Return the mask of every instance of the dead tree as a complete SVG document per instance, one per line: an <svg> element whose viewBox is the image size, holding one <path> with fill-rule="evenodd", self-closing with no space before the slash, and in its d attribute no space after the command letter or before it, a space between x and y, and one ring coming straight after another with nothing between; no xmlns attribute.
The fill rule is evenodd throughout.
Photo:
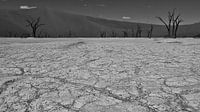
<svg viewBox="0 0 200 112"><path fill-rule="evenodd" d="M136 37L141 37L142 35L142 30L140 26L140 25L137 24L137 28Z"/></svg>
<svg viewBox="0 0 200 112"><path fill-rule="evenodd" d="M72 31L70 29L68 32L68 37L72 37Z"/></svg>
<svg viewBox="0 0 200 112"><path fill-rule="evenodd" d="M117 37L117 36L116 32L112 31L111 33L111 37Z"/></svg>
<svg viewBox="0 0 200 112"><path fill-rule="evenodd" d="M100 37L106 37L107 35L107 33L103 31L104 32L100 32Z"/></svg>
<svg viewBox="0 0 200 112"><path fill-rule="evenodd" d="M172 37L176 38L177 37L177 33L180 23L184 21L181 19L180 18L180 14L176 15L176 9L172 10L174 11L169 11L168 14L168 21L165 21L163 18L159 17L155 17L157 18L164 24L166 28L168 33L168 37Z"/></svg>
<svg viewBox="0 0 200 112"><path fill-rule="evenodd" d="M178 29L180 25L181 21L182 22L184 21L181 19L179 19L179 16L177 20L175 18L175 28L174 32L175 30L174 34L174 38L178 37L177 36Z"/></svg>
<svg viewBox="0 0 200 112"><path fill-rule="evenodd" d="M151 38L152 37L153 29L153 25L151 25L151 27L149 31L148 32L148 37Z"/></svg>
<svg viewBox="0 0 200 112"><path fill-rule="evenodd" d="M122 31L123 33L123 37L128 37L128 35L127 31Z"/></svg>
<svg viewBox="0 0 200 112"><path fill-rule="evenodd" d="M40 19L40 17L39 17L35 19L31 17L30 17L26 19L27 25L26 26L31 28L32 30L32 36L35 37L37 36L37 32L41 26L46 25L44 24L39 23L41 22Z"/></svg>
<svg viewBox="0 0 200 112"><path fill-rule="evenodd" d="M13 33L12 32L8 32L7 35L7 37L13 37Z"/></svg>
<svg viewBox="0 0 200 112"><path fill-rule="evenodd" d="M133 38L135 35L134 29L132 29L132 30L132 34L131 34Z"/></svg>

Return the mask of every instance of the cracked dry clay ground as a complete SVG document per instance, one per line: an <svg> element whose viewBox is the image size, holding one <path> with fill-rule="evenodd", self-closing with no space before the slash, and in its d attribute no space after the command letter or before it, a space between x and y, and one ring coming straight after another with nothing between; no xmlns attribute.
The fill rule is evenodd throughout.
<svg viewBox="0 0 200 112"><path fill-rule="evenodd" d="M33 40L27 40L27 42L5 42L0 44L0 112L200 112L200 40L196 39L162 40L164 39L108 39L67 39L62 41L34 42L30 42Z"/></svg>

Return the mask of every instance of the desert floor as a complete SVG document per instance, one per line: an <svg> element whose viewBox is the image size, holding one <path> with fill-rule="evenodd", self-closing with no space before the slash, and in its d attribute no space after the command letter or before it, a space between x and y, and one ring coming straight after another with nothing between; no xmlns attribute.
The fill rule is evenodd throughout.
<svg viewBox="0 0 200 112"><path fill-rule="evenodd" d="M77 38L75 39L0 39L0 112L200 112L200 39L183 39L87 39Z"/></svg>

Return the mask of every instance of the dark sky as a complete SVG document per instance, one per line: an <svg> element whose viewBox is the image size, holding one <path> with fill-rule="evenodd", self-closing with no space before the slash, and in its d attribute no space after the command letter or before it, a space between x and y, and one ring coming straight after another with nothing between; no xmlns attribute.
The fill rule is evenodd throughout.
<svg viewBox="0 0 200 112"><path fill-rule="evenodd" d="M157 16L166 17L168 10L172 10L173 8L177 8L177 12L181 13L182 17L184 21L184 24L188 24L198 22L200 22L200 0L0 0L0 7L3 8L18 8L21 6L26 6L45 7L64 10L71 12L76 13L98 17L110 19L137 22L150 23L154 23L158 24L161 22L154 17Z"/></svg>

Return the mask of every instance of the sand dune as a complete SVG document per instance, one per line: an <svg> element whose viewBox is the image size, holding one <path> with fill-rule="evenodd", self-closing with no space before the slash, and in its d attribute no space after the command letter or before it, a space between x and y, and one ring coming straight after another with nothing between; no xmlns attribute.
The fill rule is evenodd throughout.
<svg viewBox="0 0 200 112"><path fill-rule="evenodd" d="M27 34L31 32L31 30L30 29L26 27L26 23L25 21L28 16L31 16L35 18L37 17L41 17L41 22L45 24L40 30L41 34L43 35L47 34L53 36L57 36L61 35L68 36L70 31L71 32L73 36L99 36L101 31L102 32L106 31L108 36L111 35L111 31L117 32L118 37L123 35L122 31L127 31L131 36L132 31L131 31L133 28L136 33L137 25L138 24L142 27L143 33L142 31L142 36L147 36L147 32L150 28L150 24L138 23L134 23L119 21L109 20L105 19L97 18L81 15L74 14L62 11L55 10L49 9L41 9L23 10L17 9L19 10L9 9L0 9L0 36L7 36L17 34ZM194 24L190 25L187 25L181 26L178 34L181 36L192 36L200 34L200 24ZM153 35L156 36L164 36L167 34L163 25L154 25L154 30Z"/></svg>

